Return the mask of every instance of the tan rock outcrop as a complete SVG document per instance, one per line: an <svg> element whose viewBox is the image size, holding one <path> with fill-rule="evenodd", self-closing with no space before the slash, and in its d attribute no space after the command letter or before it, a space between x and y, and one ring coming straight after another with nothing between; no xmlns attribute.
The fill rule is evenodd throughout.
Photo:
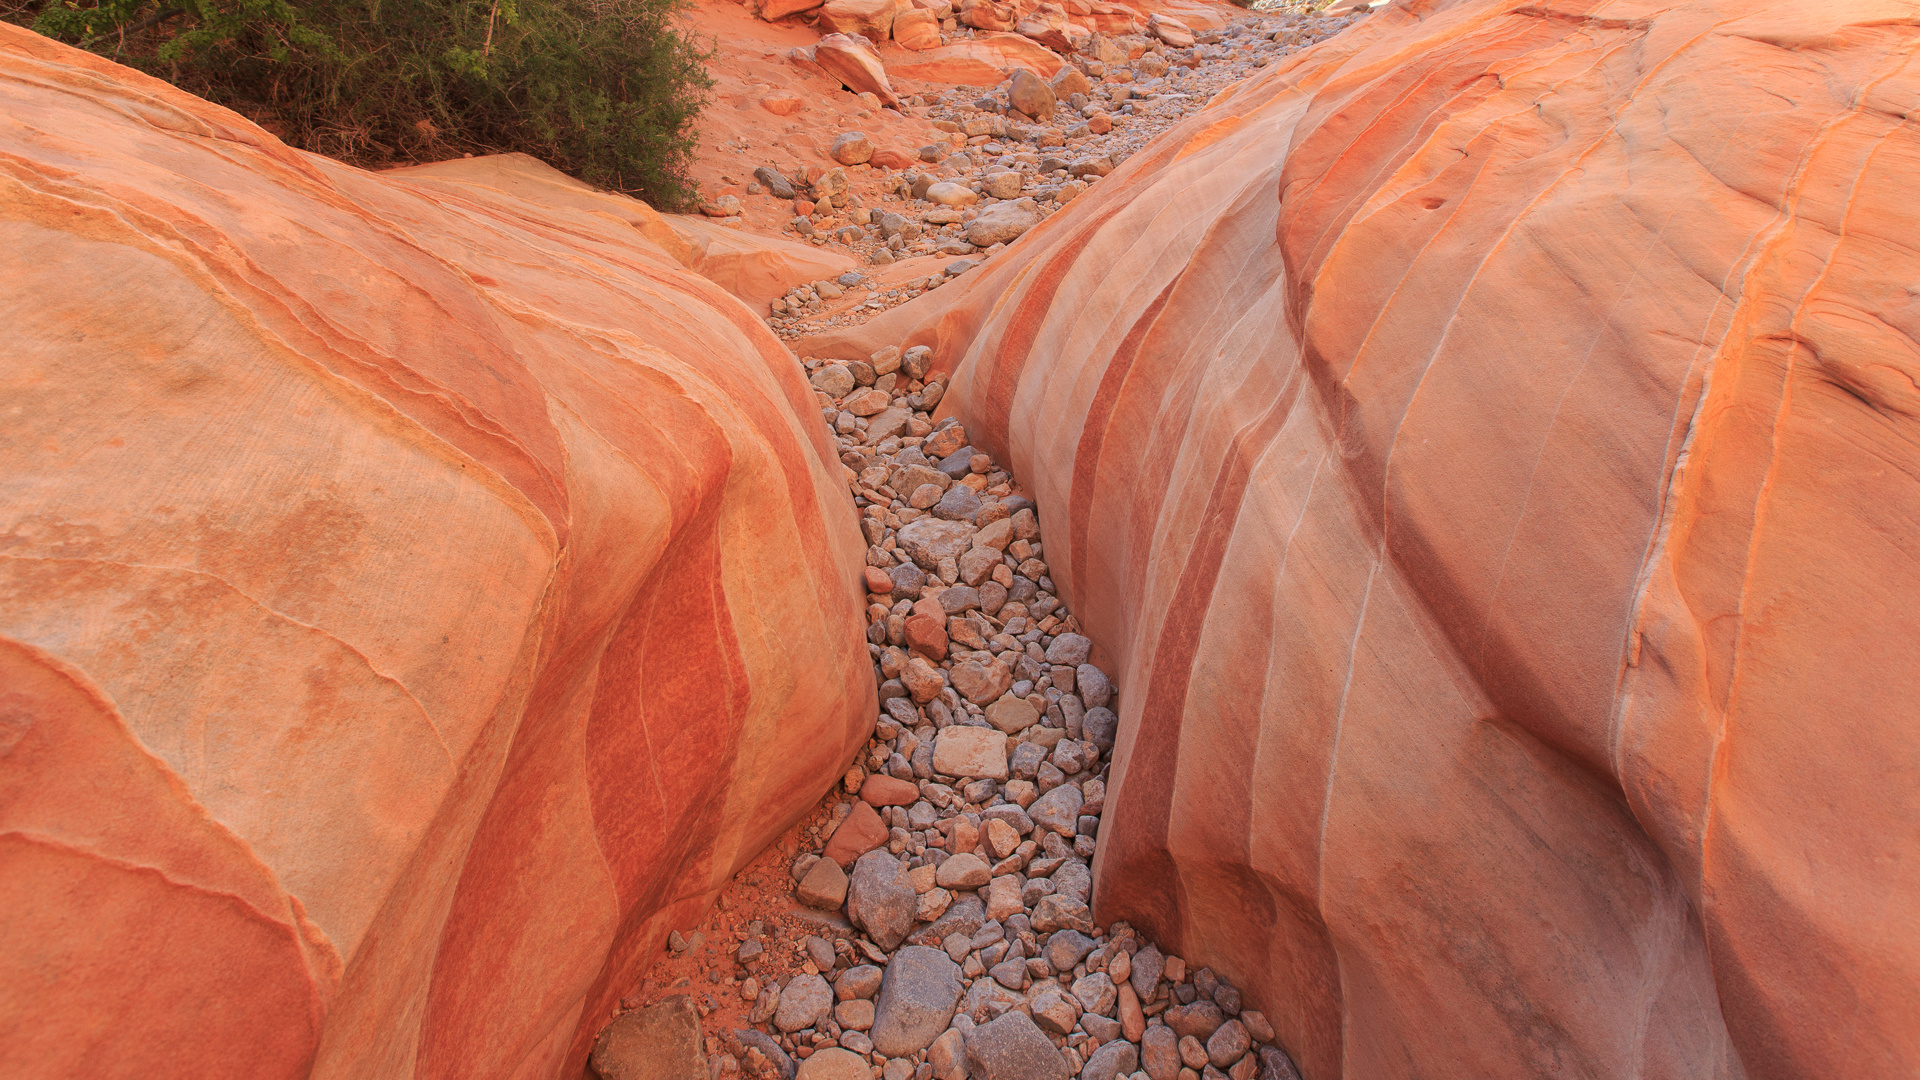
<svg viewBox="0 0 1920 1080"><path fill-rule="evenodd" d="M530 180L500 162L503 187L440 175L375 175L291 150L240 117L102 59L0 24L0 322L0 403L0 857L0 1072L8 1075L383 1078L580 1076L592 1038L673 928L693 924L713 891L837 779L872 727L874 689L862 633L862 544L802 370L745 305L681 266L653 216L625 198L557 185L537 204L506 189Z"/></svg>
<svg viewBox="0 0 1920 1080"><path fill-rule="evenodd" d="M859 34L832 33L824 37L813 47L811 59L830 76L855 93L872 92L888 107L898 109L900 102L890 84L884 63L870 40Z"/></svg>
<svg viewBox="0 0 1920 1080"><path fill-rule="evenodd" d="M907 0L826 0L820 9L818 26L824 33L858 34L874 42L884 41L890 36L895 17L911 8Z"/></svg>
<svg viewBox="0 0 1920 1080"><path fill-rule="evenodd" d="M1047 563L1090 635L1114 655L1123 714L1094 893L1099 920L1123 918L1242 988L1311 1077L1907 1077L1920 1068L1920 735L1912 707L1920 687L1920 560L1907 540L1920 513L1920 329L1912 302L1920 212L1907 192L1920 160L1920 37L1903 2L1658 1L1634 4L1397 3L1236 87L965 278L809 352L927 343L955 373L946 406L1033 491L1047 526Z"/></svg>
<svg viewBox="0 0 1920 1080"><path fill-rule="evenodd" d="M1050 79L1066 64L1063 57L1018 33L980 34L972 40L957 40L948 45L922 52L893 64L891 71L906 79L980 86L994 86L1004 81L1015 68L1025 68Z"/></svg>

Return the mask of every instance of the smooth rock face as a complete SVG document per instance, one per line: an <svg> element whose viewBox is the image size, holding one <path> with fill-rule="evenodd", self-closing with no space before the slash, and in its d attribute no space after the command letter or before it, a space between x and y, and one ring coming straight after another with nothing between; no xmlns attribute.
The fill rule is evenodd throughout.
<svg viewBox="0 0 1920 1080"><path fill-rule="evenodd" d="M688 995L673 995L652 1006L623 1014L599 1033L589 1059L596 1073L604 1080L707 1080L707 1062L701 1050L700 1017Z"/></svg>
<svg viewBox="0 0 1920 1080"><path fill-rule="evenodd" d="M1920 33L1886 0L1767 6L1747 0L1652 0L1602 20L1524 16L1509 4L1381 7L1338 36L1277 63L1115 170L1031 236L927 298L868 322L861 337L933 345L956 366L943 406L1035 493L1048 527L1044 560L1123 687L1096 892L1104 919L1123 918L1239 987L1310 1076L1537 1075L1546 1059L1594 1075L1903 1076L1920 1063L1920 931L1868 912L1920 909L1920 805L1909 767L1919 750L1920 653L1873 644L1920 639L1920 559L1894 541L1920 513L1918 324L1886 300L1920 278L1920 206L1904 193L1920 157L1919 90L1901 65Z"/></svg>
<svg viewBox="0 0 1920 1080"><path fill-rule="evenodd" d="M888 107L897 109L900 103L889 82L883 61L873 47L872 41L863 35L835 32L821 38L814 48L814 59L819 66L855 93L872 92Z"/></svg>
<svg viewBox="0 0 1920 1080"><path fill-rule="evenodd" d="M959 966L941 950L923 946L908 946L897 951L888 964L877 1004L875 1023L869 1033L876 1051L891 1057L901 1057L929 1047L951 1021L962 992Z"/></svg>
<svg viewBox="0 0 1920 1080"><path fill-rule="evenodd" d="M578 1076L605 1021L690 912L662 899L708 895L819 798L871 731L874 703L859 580L864 548L810 390L788 351L716 283L686 270L687 242L661 215L513 154L373 174L287 148L254 124L151 78L0 24L0 130L9 190L0 200L0 395L6 414L0 457L0 686L5 818L0 872L6 895L0 956L0 1071L25 1076L357 1077Z"/></svg>

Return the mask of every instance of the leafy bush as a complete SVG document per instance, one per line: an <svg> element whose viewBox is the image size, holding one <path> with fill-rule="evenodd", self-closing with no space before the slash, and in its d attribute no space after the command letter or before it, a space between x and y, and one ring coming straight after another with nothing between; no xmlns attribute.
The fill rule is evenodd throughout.
<svg viewBox="0 0 1920 1080"><path fill-rule="evenodd" d="M164 78L253 119L292 145L369 166L436 160L460 154L517 151L529 153L594 184L636 195L665 208L682 208L694 197L687 171L695 144L692 127L711 82L703 67L710 54L672 19L685 0L241 0L0 0L0 16Z"/></svg>

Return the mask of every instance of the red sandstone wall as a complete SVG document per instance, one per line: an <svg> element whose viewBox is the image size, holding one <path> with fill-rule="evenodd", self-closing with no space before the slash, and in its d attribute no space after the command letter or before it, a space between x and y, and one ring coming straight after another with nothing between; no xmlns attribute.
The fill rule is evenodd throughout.
<svg viewBox="0 0 1920 1080"><path fill-rule="evenodd" d="M1053 575L1120 669L1122 732L1097 881L1096 916L1129 919L1250 991L1311 1077L1909 1077L1920 1065L1920 559L1914 540L1920 516L1920 202L1920 37L1911 5L1890 0L1486 3L1397 3L1344 35L1240 86L967 280L812 350L827 355L905 340L932 343L956 375L948 405L1038 493Z"/></svg>
<svg viewBox="0 0 1920 1080"><path fill-rule="evenodd" d="M801 369L749 311L644 239L645 213L566 183L532 203L458 178L375 176L290 150L233 115L114 65L0 26L0 813L0 1077L549 1077L578 1071L589 1040L670 928L820 795L871 729L874 691L861 632L861 543Z"/></svg>

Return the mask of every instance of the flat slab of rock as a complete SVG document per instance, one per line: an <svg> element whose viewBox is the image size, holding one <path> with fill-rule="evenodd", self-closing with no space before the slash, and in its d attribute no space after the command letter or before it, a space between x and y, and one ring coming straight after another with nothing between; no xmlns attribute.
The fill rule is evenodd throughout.
<svg viewBox="0 0 1920 1080"><path fill-rule="evenodd" d="M890 1057L904 1057L929 1046L945 1031L952 1018L962 992L961 969L944 951L924 946L908 946L895 953L885 970L870 1036L876 1051Z"/></svg>
<svg viewBox="0 0 1920 1080"><path fill-rule="evenodd" d="M607 1025L597 1036L589 1061L602 1080L708 1080L708 1067L701 1049L700 1017L690 997L676 994L652 1006L623 1014Z"/></svg>
<svg viewBox="0 0 1920 1080"><path fill-rule="evenodd" d="M966 1061L974 1080L1067 1080L1070 1075L1066 1060L1029 1016L1016 1010L1007 1012L998 1018L978 1026L966 1034Z"/></svg>
<svg viewBox="0 0 1920 1080"><path fill-rule="evenodd" d="M932 765L934 773L949 776L1004 781L1009 777L1008 756L1008 737L1002 732L989 728L953 726L940 731L935 740Z"/></svg>

